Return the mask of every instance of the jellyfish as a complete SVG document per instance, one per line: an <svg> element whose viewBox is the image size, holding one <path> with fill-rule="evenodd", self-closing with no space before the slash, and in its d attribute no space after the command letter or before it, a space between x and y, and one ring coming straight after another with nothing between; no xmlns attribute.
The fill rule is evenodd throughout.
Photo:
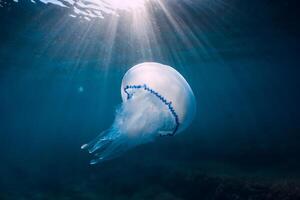
<svg viewBox="0 0 300 200"><path fill-rule="evenodd" d="M196 101L192 89L182 75L173 68L169 66L152 62L146 62L134 66L127 71L122 80L121 89L122 103L116 110L115 118L113 123L110 128L99 134L95 139L88 143L81 146L82 149L87 149L89 153L95 154L95 159L91 160L89 164L95 164L103 161L112 159L122 154L133 147L153 141L158 137L163 136L173 136L185 130L191 123L194 117L196 109Z"/></svg>

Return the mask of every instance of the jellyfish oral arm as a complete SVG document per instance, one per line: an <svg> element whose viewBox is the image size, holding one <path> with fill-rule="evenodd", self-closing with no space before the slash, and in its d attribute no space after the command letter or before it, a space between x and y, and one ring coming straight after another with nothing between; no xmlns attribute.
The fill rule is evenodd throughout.
<svg viewBox="0 0 300 200"><path fill-rule="evenodd" d="M178 130L179 126L180 125L178 116L173 106L172 105L172 101L169 101L155 90L147 86L147 84L142 84L144 85L129 85L125 86L123 90L127 95L127 99L130 99L132 96L132 94L127 91L130 89L142 89L149 92L155 96L159 99L167 106L171 113L174 118L175 122L175 126L173 130L174 131L159 131L161 137L162 136L171 136L175 135L176 131Z"/></svg>
<svg viewBox="0 0 300 200"><path fill-rule="evenodd" d="M93 164L114 158L124 153L128 150L136 146L152 141L161 134L168 133L173 134L173 131L168 132L168 130L173 130L175 123L171 113L166 105L157 97L145 89L141 89L136 91L133 96L126 101L122 103L120 107L116 112L115 120L111 127L101 133L93 140L87 144L82 145L81 149L87 149L89 153L92 153L97 157L89 163Z"/></svg>

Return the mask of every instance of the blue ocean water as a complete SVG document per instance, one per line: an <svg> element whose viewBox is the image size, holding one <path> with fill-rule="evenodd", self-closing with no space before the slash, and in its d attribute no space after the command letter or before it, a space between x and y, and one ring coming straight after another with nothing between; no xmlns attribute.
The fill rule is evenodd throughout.
<svg viewBox="0 0 300 200"><path fill-rule="evenodd" d="M65 8L50 4L23 2L1 1L0 14L0 114L0 159L0 199L284 199L299 199L300 138L299 107L299 40L297 3L293 1L276 2L268 1L257 1L218 0L214 1L166 1L167 14L154 6L145 21L133 21L126 11L121 11L120 16L104 14L104 19L87 20L70 16L71 12ZM184 76L194 91L197 103L197 113L192 125L182 133L173 137L161 137L154 142L136 147L118 158L94 166L88 165L92 156L81 150L80 146L89 141L111 125L114 119L116 107L121 103L120 88L122 77L129 68L141 62L158 62L172 66Z"/></svg>

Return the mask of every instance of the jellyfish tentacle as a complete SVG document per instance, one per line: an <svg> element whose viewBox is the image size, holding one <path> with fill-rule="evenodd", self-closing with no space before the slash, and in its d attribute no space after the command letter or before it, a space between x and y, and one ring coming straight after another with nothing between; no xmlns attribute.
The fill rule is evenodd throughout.
<svg viewBox="0 0 300 200"><path fill-rule="evenodd" d="M135 146L134 144L129 142L128 138L124 135L118 135L114 140L110 140L110 142L100 148L97 149L98 153L95 154L96 158L90 161L90 163L91 165L96 164L102 161L109 160L119 156L121 154L125 152L133 146Z"/></svg>
<svg viewBox="0 0 300 200"><path fill-rule="evenodd" d="M91 153L92 153L103 146L108 142L110 141L107 137L107 133L111 131L110 130L111 129L106 130L102 132L94 139L88 143L81 146L81 149L88 149L88 152Z"/></svg>
<svg viewBox="0 0 300 200"><path fill-rule="evenodd" d="M88 153L94 153L94 152L105 148L108 144L112 142L112 141L111 139L107 139L103 138L104 139L101 139L96 143L92 146L90 147L88 151L90 152Z"/></svg>

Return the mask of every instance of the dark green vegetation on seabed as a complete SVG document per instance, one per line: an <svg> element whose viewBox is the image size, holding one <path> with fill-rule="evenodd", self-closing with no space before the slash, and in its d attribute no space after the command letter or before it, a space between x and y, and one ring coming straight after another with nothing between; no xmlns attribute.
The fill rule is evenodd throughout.
<svg viewBox="0 0 300 200"><path fill-rule="evenodd" d="M156 200L179 199L281 199L300 199L299 174L300 165L299 78L299 21L297 1L279 1L257 0L248 1L230 0L216 0L207 6L198 6L197 0L192 7L179 7L179 3L170 3L171 10L187 23L203 46L188 46L180 40L180 35L172 32L159 12L155 12L160 33L160 46L152 49L152 55L138 51L138 44L132 36L121 31L126 27L125 19L121 21L112 51L107 51L104 30L100 28L106 20L86 22L68 17L65 9L50 5L34 4L24 1L0 8L0 160L0 199L152 199ZM186 77L196 95L198 110L194 122L185 132L175 137L158 138L156 142L137 147L117 159L95 166L88 165L91 156L80 150L80 146L108 127L113 120L115 107L121 102L120 91L121 78L128 68L142 61L155 61L173 66ZM182 12L185 8L190 12Z"/></svg>

